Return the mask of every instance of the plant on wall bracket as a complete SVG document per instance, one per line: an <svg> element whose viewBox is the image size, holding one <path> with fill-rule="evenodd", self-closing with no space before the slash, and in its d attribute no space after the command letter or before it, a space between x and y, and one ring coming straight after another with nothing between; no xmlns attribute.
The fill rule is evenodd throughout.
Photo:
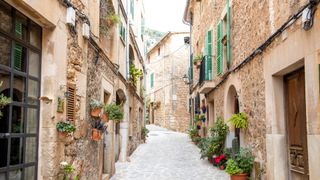
<svg viewBox="0 0 320 180"><path fill-rule="evenodd" d="M137 69L133 63L130 68L130 80L132 84L136 87L137 85L137 83L141 76L142 77L143 77L143 73L141 69L138 68Z"/></svg>
<svg viewBox="0 0 320 180"><path fill-rule="evenodd" d="M245 112L241 112L237 114L235 114L229 119L229 123L230 121L236 128L245 129L247 128L247 116Z"/></svg>
<svg viewBox="0 0 320 180"><path fill-rule="evenodd" d="M11 98L10 98L6 96L2 93L0 95L0 120L3 115L3 114L1 110L2 109L7 105L11 103L12 102ZM3 82L1 80L0 84L0 88L2 86Z"/></svg>
<svg viewBox="0 0 320 180"><path fill-rule="evenodd" d="M202 53L197 55L196 55L193 60L193 64L198 67L202 66L201 65L201 63L204 57Z"/></svg>
<svg viewBox="0 0 320 180"><path fill-rule="evenodd" d="M109 29L116 24L120 23L121 21L120 17L119 15L115 13L115 10L113 6L112 1L106 0L100 0L100 34L107 36L109 33Z"/></svg>

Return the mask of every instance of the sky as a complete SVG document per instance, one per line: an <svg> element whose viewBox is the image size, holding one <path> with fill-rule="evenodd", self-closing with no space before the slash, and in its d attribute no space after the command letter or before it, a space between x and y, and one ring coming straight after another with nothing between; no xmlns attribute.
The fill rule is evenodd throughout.
<svg viewBox="0 0 320 180"><path fill-rule="evenodd" d="M187 25L186 25L182 22L184 11L186 4L186 0L144 0L145 10L146 24L147 28L158 30L163 32L174 31L174 32L181 31L188 31L189 29Z"/></svg>

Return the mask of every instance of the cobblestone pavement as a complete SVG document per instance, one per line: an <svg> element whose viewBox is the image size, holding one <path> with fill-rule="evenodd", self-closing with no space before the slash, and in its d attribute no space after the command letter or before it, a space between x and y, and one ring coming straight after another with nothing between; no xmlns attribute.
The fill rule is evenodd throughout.
<svg viewBox="0 0 320 180"><path fill-rule="evenodd" d="M223 171L221 171L209 164L208 160L201 160L200 157L199 150L191 141L186 134L170 131L150 124L147 128L150 130L149 136L146 144L141 144L130 157L130 162L120 162L116 163L116 173L110 180L229 180L229 175Z"/></svg>

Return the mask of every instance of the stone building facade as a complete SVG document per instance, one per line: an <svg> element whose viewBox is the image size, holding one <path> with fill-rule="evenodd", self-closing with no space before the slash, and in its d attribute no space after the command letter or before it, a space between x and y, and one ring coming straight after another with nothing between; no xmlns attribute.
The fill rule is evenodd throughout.
<svg viewBox="0 0 320 180"><path fill-rule="evenodd" d="M78 0L62 1L31 1L27 0L19 1L7 0L0 2L0 18L4 20L0 24L0 44L1 80L3 84L1 88L1 93L12 98L12 103L2 109L3 114L0 136L0 150L1 154L0 179L63 179L63 173L60 163L64 160L74 167L73 178L78 175L79 179L109 179L115 172L115 161L127 161L129 156L141 142L141 129L144 125L144 107L143 76L134 85L130 79L131 75L129 65L134 64L136 68L145 71L144 62L143 22L144 14L143 1L94 0L90 1ZM119 124L111 120L105 124L108 133L104 134L100 141L92 141L92 124L100 119L90 117L90 103L93 98L106 104L113 103L121 105L124 111L124 118ZM68 121L75 125L77 131L64 138L60 138L55 125L60 121ZM106 24L106 18L111 15L115 15L116 19L112 24Z"/></svg>
<svg viewBox="0 0 320 180"><path fill-rule="evenodd" d="M184 20L191 28L191 42L192 46L189 69L190 91L191 120L204 104L207 109L206 114L208 121L203 125L203 129L208 129L218 117L222 117L226 122L234 113L245 112L248 117L248 126L247 130L241 130L239 136L233 127L227 138L226 147L232 147L232 138L239 137L241 146L252 148L255 158L255 166L253 176L258 177L261 172L265 171L262 176L266 179L317 179L320 175L316 168L320 166L318 154L315 147L319 147L319 125L320 121L319 90L319 53L320 47L317 40L319 36L320 16L318 1L262 1L188 0L185 11ZM192 64L192 60L199 54L204 54L201 67L197 68ZM292 122L299 122L298 126Z"/></svg>
<svg viewBox="0 0 320 180"><path fill-rule="evenodd" d="M188 87L184 82L182 77L186 74L185 70L188 66L188 52L189 46L185 41L189 34L184 32L168 32L147 54L147 67L148 71L146 87L147 87L147 96L150 100L149 115L149 120L150 122L175 131L184 132L188 131L189 124L188 107L187 105Z"/></svg>

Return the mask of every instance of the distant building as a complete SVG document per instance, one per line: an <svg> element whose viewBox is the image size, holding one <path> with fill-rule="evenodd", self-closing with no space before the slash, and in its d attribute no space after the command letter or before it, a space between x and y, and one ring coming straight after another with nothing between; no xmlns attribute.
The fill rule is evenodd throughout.
<svg viewBox="0 0 320 180"><path fill-rule="evenodd" d="M146 85L147 89L147 97L150 101L149 112L149 120L150 122L175 131L186 132L189 126L188 101L188 87L183 80L183 77L186 73L186 69L188 66L188 54L189 44L184 43L184 38L190 34L183 32L169 32L147 53L147 68L148 72Z"/></svg>

